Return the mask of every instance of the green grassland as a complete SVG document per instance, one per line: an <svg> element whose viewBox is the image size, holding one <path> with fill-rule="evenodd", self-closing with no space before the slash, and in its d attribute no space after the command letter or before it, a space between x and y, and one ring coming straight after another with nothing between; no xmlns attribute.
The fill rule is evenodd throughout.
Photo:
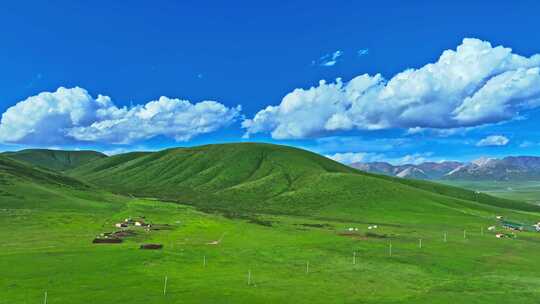
<svg viewBox="0 0 540 304"><path fill-rule="evenodd" d="M364 214L374 212L379 215L398 216L402 212L417 214L427 209L437 210L477 201L480 207L503 206L526 211L540 212L540 207L522 203L477 194L473 191L422 181L407 180L365 173L340 164L314 153L284 146L248 143L241 144L210 145L201 147L172 149L154 153L130 153L98 160L68 171L69 175L114 192L129 195L157 198L191 204L209 210L224 210L238 212L259 212L279 214L314 215L323 214L330 215L334 212L340 216ZM394 211L381 214L381 210Z"/></svg>
<svg viewBox="0 0 540 304"><path fill-rule="evenodd" d="M447 184L483 192L490 195L503 198L516 200L525 201L535 205L540 205L540 181L441 181Z"/></svg>
<svg viewBox="0 0 540 304"><path fill-rule="evenodd" d="M75 168L80 165L90 162L94 160L107 157L103 153L92 151L66 151L42 149L27 149L15 152L5 152L3 155L15 160L22 161L36 166L40 166L44 168L59 171L63 171Z"/></svg>
<svg viewBox="0 0 540 304"><path fill-rule="evenodd" d="M402 181L361 173L305 151L268 145L224 145L150 153L135 153L96 160L69 172L71 177L0 157L0 303L43 303L45 291L49 303L256 303L537 303L540 290L539 265L535 260L540 244L540 234L520 231L515 239L498 239L486 227L495 225L503 231L494 216L502 215L513 221L531 224L540 218L533 205L486 196L474 196L474 192L424 182ZM122 244L91 244L93 238L102 233L116 231L114 224L125 218L141 216L153 224L169 225L163 229L147 231L130 227L136 234L126 238ZM163 250L139 250L141 243L161 243ZM348 227L356 227L359 231L349 232ZM379 228L367 230L374 223ZM222 239L218 245L207 244ZM168 289L164 295L165 277Z"/></svg>

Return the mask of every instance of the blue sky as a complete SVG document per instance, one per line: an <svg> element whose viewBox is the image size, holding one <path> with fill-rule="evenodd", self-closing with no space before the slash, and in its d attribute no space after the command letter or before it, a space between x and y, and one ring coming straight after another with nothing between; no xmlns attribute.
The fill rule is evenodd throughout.
<svg viewBox="0 0 540 304"><path fill-rule="evenodd" d="M539 90L540 42L536 12L540 11L539 1L491 1L334 1L242 2L204 1L22 1L0 4L0 63L2 78L0 85L0 150L13 150L30 147L93 149L114 153L132 150L153 150L174 146L190 146L209 143L248 141L273 142L301 147L345 161L389 160L396 163L451 159L468 160L483 156L540 155L540 94Z"/></svg>

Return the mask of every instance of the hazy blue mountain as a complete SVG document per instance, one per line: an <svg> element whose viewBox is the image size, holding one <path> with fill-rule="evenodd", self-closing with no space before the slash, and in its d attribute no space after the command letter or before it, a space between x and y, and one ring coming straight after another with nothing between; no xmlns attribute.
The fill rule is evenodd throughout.
<svg viewBox="0 0 540 304"><path fill-rule="evenodd" d="M501 181L524 180L540 180L540 157L532 156L511 156L500 159L494 158L480 158L471 162L463 163L454 161L436 162L428 162L417 164L394 165L384 162L356 163L351 164L352 167L369 172L405 178L424 179L437 180L437 179L460 180L497 180Z"/></svg>

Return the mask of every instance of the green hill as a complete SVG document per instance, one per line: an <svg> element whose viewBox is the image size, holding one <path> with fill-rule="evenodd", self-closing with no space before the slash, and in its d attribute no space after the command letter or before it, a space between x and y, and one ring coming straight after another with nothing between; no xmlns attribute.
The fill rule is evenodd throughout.
<svg viewBox="0 0 540 304"><path fill-rule="evenodd" d="M109 202L115 200L113 196L99 189L93 187L77 179L65 175L23 162L12 159L0 154L0 208L9 208L35 210L93 210L96 208L101 209L106 206L101 204L103 202Z"/></svg>
<svg viewBox="0 0 540 304"><path fill-rule="evenodd" d="M63 171L75 168L80 165L99 159L108 157L105 154L94 151L67 151L43 149L28 149L15 152L5 152L4 155L13 159L26 162L36 166L38 166L52 170L59 171Z"/></svg>
<svg viewBox="0 0 540 304"><path fill-rule="evenodd" d="M76 179L38 167L25 163L0 155L0 177L2 181L2 185L4 185L11 182L18 181L30 184L54 185L58 186L81 188L87 188L88 186Z"/></svg>
<svg viewBox="0 0 540 304"><path fill-rule="evenodd" d="M253 212L312 215L346 218L362 215L381 214L387 216L398 216L402 213L421 214L428 210L430 214L454 212L459 208L486 209L498 207L540 211L540 207L486 196L478 196L473 191L421 181L406 180L364 173L346 166L314 153L291 147L266 144L242 143L171 149L152 153L132 153L114 156L89 163L68 172L68 174L115 192L144 197L153 197L196 205L200 208L226 210L234 212Z"/></svg>
<svg viewBox="0 0 540 304"><path fill-rule="evenodd" d="M0 285L3 303L43 303L46 293L48 303L87 303L90 297L97 303L129 302L134 303L367 303L535 303L540 284L535 256L540 248L540 234L532 231L514 232L505 230L494 215L501 215L513 223L531 224L537 222L540 214L531 205L489 197L455 187L363 173L313 153L289 147L263 144L229 144L167 150L153 153L129 153L92 161L64 173L54 172L0 155L0 269L4 270ZM144 218L151 228L130 226L121 232L114 224L128 218ZM121 244L93 244L95 237L123 233ZM163 244L162 250L139 250L141 244ZM139 198L107 193L102 188L128 195L147 196ZM496 238L495 233L503 233L509 237ZM196 209L219 210L218 214ZM174 202L194 204L195 208ZM167 202L155 198L174 200Z"/></svg>

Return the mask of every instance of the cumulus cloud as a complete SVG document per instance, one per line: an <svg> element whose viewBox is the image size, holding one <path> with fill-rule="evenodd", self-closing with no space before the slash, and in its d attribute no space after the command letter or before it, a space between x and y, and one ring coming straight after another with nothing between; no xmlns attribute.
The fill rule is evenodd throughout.
<svg viewBox="0 0 540 304"><path fill-rule="evenodd" d="M351 151L374 152L381 152L394 151L404 149L412 149L418 147L418 141L408 138L374 138L370 139L359 136L334 136L330 137L323 137L315 140L315 148L319 151L332 152Z"/></svg>
<svg viewBox="0 0 540 304"><path fill-rule="evenodd" d="M173 138L178 141L186 141L200 134L212 132L233 122L239 115L240 107L229 108L220 103L213 101L204 101L194 104L186 100L163 97L145 104L131 107L117 107L108 96L100 95L96 98L92 97L86 90L78 87L72 88L65 88L61 87L55 92L44 92L26 99L9 108L2 116L0 123L0 141L11 143L36 144L59 144L76 141L89 141L111 143L131 143L138 140L148 139L160 135Z"/></svg>
<svg viewBox="0 0 540 304"><path fill-rule="evenodd" d="M381 162L387 162L395 165L418 164L429 161L440 161L432 158L433 153L431 152L408 154L400 156L396 156L392 157L382 153L358 152L346 152L342 153L338 153L327 155L325 156L338 162L349 165L354 163Z"/></svg>
<svg viewBox="0 0 540 304"><path fill-rule="evenodd" d="M338 162L340 162L346 164L350 164L360 162L366 162L368 158L371 159L372 154L360 152L357 153L353 152L348 152L344 153L336 153L332 155L326 155L326 158L327 157Z"/></svg>
<svg viewBox="0 0 540 304"><path fill-rule="evenodd" d="M312 62L313 65L317 65L325 67L329 67L333 66L338 63L339 59L343 56L343 51L339 50L336 51L332 53L328 54L327 54L321 57L317 60Z"/></svg>
<svg viewBox="0 0 540 304"><path fill-rule="evenodd" d="M387 159L387 161L391 163L396 165L415 164L415 165L429 161L435 161L430 158L434 154L430 152L425 152L427 153L420 153L408 154L401 157Z"/></svg>
<svg viewBox="0 0 540 304"><path fill-rule="evenodd" d="M290 139L315 137L337 131L350 130L371 130L397 128L403 128L418 132L421 128L444 129L452 129L477 126L505 121L519 117L519 112L540 106L540 54L525 57L512 53L512 49L499 46L493 47L489 42L467 38L454 50L445 50L437 62L428 64L418 69L408 69L387 80L379 74L374 75L362 74L345 83L339 77L335 82L329 83L322 81L317 86L306 89L296 89L285 96L279 105L270 106L258 112L253 118L245 120L242 125L246 130L246 135L264 132L270 133L274 139Z"/></svg>
<svg viewBox="0 0 540 304"><path fill-rule="evenodd" d="M463 135L472 130L476 128L474 127L462 127L442 129L431 128L413 127L415 128L410 128L405 131L405 135L427 134L439 137L449 137L455 135Z"/></svg>
<svg viewBox="0 0 540 304"><path fill-rule="evenodd" d="M490 135L492 136L487 136L487 137L478 141L476 145L480 147L491 146L504 146L508 144L510 140L506 137L501 135Z"/></svg>
<svg viewBox="0 0 540 304"><path fill-rule="evenodd" d="M109 156L110 156L127 153L132 152L151 152L158 151L158 149L154 148L148 148L147 146L141 145L137 145L133 146L118 146L110 148L112 149L107 149L100 151L103 153Z"/></svg>

